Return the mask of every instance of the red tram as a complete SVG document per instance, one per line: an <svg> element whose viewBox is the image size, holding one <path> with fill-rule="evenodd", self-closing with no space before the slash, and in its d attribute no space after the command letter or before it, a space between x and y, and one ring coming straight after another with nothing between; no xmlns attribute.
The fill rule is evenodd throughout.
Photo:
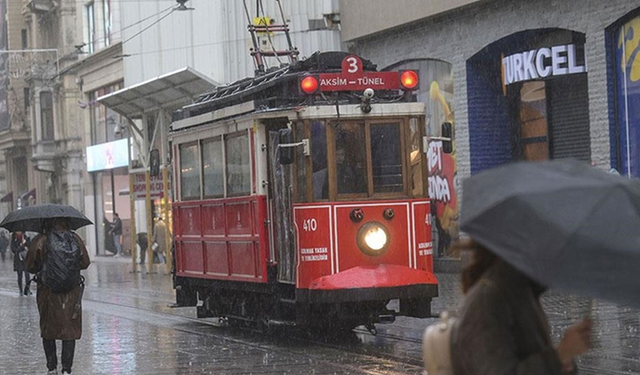
<svg viewBox="0 0 640 375"><path fill-rule="evenodd" d="M251 321L271 325L333 326L343 328L393 321L397 315L429 317L431 300L438 295L438 282L433 273L430 206L427 194L427 166L425 140L425 104L416 102L412 92L419 84L416 72L378 72L369 61L341 52L322 53L256 77L221 87L174 113L170 134L174 171L175 200L173 206L175 258L175 286L178 306L197 306L198 317L224 317L234 321ZM389 310L388 303L397 299L400 307Z"/></svg>

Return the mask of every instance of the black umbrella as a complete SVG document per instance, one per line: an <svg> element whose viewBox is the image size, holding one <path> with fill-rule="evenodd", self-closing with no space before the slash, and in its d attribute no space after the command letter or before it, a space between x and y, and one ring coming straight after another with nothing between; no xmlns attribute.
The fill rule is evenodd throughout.
<svg viewBox="0 0 640 375"><path fill-rule="evenodd" d="M640 182L605 172L574 160L513 163L474 175L463 183L463 201L461 209L461 229L474 239L542 285L559 288L575 293L640 307L640 278L638 274L640 267Z"/></svg>
<svg viewBox="0 0 640 375"><path fill-rule="evenodd" d="M69 229L75 230L84 226L93 224L91 221L75 208L68 205L46 204L41 204L26 207L9 213L0 224L0 227L3 227L12 232L19 231L26 231L43 232L43 225L49 219L62 218L67 221Z"/></svg>

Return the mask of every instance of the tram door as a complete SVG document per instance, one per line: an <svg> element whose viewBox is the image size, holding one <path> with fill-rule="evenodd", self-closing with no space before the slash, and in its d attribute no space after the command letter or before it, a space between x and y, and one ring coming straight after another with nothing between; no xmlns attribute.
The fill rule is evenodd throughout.
<svg viewBox="0 0 640 375"><path fill-rule="evenodd" d="M275 248L278 264L278 272L277 277L279 282L288 283L295 283L295 237L292 221L292 191L291 187L292 173L292 164L286 165L280 164L279 157L280 150L278 146L280 143L280 135L278 130L282 128L286 128L286 121L282 124L274 125L268 127L269 151L269 195L268 195L273 238L272 244Z"/></svg>

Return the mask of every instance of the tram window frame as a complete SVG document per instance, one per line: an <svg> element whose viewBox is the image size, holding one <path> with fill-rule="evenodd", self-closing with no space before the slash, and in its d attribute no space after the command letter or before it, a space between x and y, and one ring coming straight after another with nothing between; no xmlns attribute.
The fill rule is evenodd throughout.
<svg viewBox="0 0 640 375"><path fill-rule="evenodd" d="M226 197L235 197L251 195L252 189L252 169L251 165L252 163L250 135L248 129L233 133L223 136L225 165L225 185ZM236 191L231 191L230 187L238 185L231 184L229 180L233 176L229 171L229 162L231 161L229 155L229 141L245 137L245 144L247 152L246 155L242 154L246 158L247 164L246 162L247 169L246 173L247 181L247 185L246 190ZM241 164L243 169L245 164ZM245 174L243 170L241 175Z"/></svg>
<svg viewBox="0 0 640 375"><path fill-rule="evenodd" d="M178 149L180 158L179 162L180 182L180 197L182 201L195 200L199 200L202 195L202 178L200 149L200 145L198 141L188 142L179 145ZM192 191L193 189L187 190L185 185L186 181L183 170L183 163L185 159L183 152L184 149L194 147L195 145L195 154L193 159L195 163L194 170L196 170L198 183L197 190L197 195L185 194L188 191Z"/></svg>
<svg viewBox="0 0 640 375"><path fill-rule="evenodd" d="M368 122L366 131L368 135L368 141L367 145L370 152L369 152L367 164L371 171L369 172L370 180L370 186L369 188L371 196L383 196L385 197L406 196L408 189L408 173L406 157L407 151L405 136L405 130L407 122L403 120L388 119L382 119ZM395 125L398 131L399 148L398 151L401 164L400 167L402 186L401 191L382 191L376 192L374 182L373 163L373 154L371 134L372 126L391 126Z"/></svg>
<svg viewBox="0 0 640 375"><path fill-rule="evenodd" d="M311 174L307 172L312 169L312 165L311 158L305 156L303 147L296 147L296 150L294 160L295 182L292 183L293 189L294 203L306 203L311 201L312 193L310 186L312 186ZM310 129L308 121L297 121L293 124L294 142L302 142L303 139L310 139Z"/></svg>
<svg viewBox="0 0 640 375"><path fill-rule="evenodd" d="M423 138L425 135L425 117L409 117L407 124L407 134L405 138L407 143L407 166L408 190L411 197L427 197L428 177L428 162L423 145ZM412 154L414 151L418 152L416 156L417 160L415 169L413 166ZM419 180L419 185L415 182Z"/></svg>
<svg viewBox="0 0 640 375"><path fill-rule="evenodd" d="M412 176L409 176L409 166L411 150L406 146L411 144L410 140L406 138L412 135L410 129L406 129L409 123L409 118L405 116L392 118L343 120L340 124L357 124L364 127L364 132L366 172L367 189L365 193L338 193L337 182L336 143L336 127L338 123L325 120L330 126L326 126L327 132L327 159L329 178L329 193L328 200L332 201L353 200L377 198L383 199L407 197L414 196L412 189L409 188ZM400 156L402 176L402 187L401 191L395 192L375 192L373 182L373 167L371 143L371 126L380 125L395 125L399 128ZM421 145L419 145L422 182L423 188L420 196L424 196L426 181L426 166L425 157ZM313 201L325 201L328 199L313 199ZM419 129L420 139L422 139L422 133ZM418 119L418 123L425 123Z"/></svg>
<svg viewBox="0 0 640 375"><path fill-rule="evenodd" d="M202 191L204 199L218 198L222 198L225 196L226 186L226 157L224 144L222 136L215 136L201 141L201 147L200 145L201 155L202 177ZM207 194L207 176L204 171L205 167L205 145L213 144L218 142L218 149L214 149L214 151L218 151L213 157L211 161L214 163L218 161L216 157L219 157L219 161L221 164L220 170L221 174L220 179L222 183L221 189L219 194Z"/></svg>

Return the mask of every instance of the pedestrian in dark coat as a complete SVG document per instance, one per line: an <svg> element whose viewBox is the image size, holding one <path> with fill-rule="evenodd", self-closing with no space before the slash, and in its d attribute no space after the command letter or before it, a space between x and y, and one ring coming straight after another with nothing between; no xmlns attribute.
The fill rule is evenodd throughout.
<svg viewBox="0 0 640 375"><path fill-rule="evenodd" d="M83 287L79 285L67 293L54 293L44 284L38 282L37 291L37 302L40 319L40 328L48 368L50 372L57 371L56 340L62 340L62 373L70 374L75 350L75 340L81 339L82 331L82 309L76 310L76 304L81 300ZM66 221L57 220L46 226L45 234L40 234L33 240L26 259L26 266L31 272L36 273L42 270L44 260L48 251L47 244L47 233L53 230L58 231L67 231ZM91 262L83 240L74 232L73 236L78 243L80 250L79 269L86 269Z"/></svg>
<svg viewBox="0 0 640 375"><path fill-rule="evenodd" d="M0 229L0 256L3 263L5 262L7 249L8 249L10 241L5 230L4 229Z"/></svg>
<svg viewBox="0 0 640 375"><path fill-rule="evenodd" d="M25 259L27 248L25 239L22 232L13 232L11 240L11 250L13 254L13 269L17 274L17 278L19 289L19 293L22 295L26 295L31 294L29 287L29 282L30 276L25 266ZM24 276L25 285L23 290L23 278Z"/></svg>
<svg viewBox="0 0 640 375"><path fill-rule="evenodd" d="M555 375L576 373L575 358L589 349L591 344L591 321L588 319L568 328L558 346L554 347L550 337L548 322L539 300L539 296L545 289L508 264L478 244L471 243L466 246L474 250L474 259L463 273L463 290L466 294L463 305L459 312L459 317L454 326L452 340L452 359L455 375Z"/></svg>

